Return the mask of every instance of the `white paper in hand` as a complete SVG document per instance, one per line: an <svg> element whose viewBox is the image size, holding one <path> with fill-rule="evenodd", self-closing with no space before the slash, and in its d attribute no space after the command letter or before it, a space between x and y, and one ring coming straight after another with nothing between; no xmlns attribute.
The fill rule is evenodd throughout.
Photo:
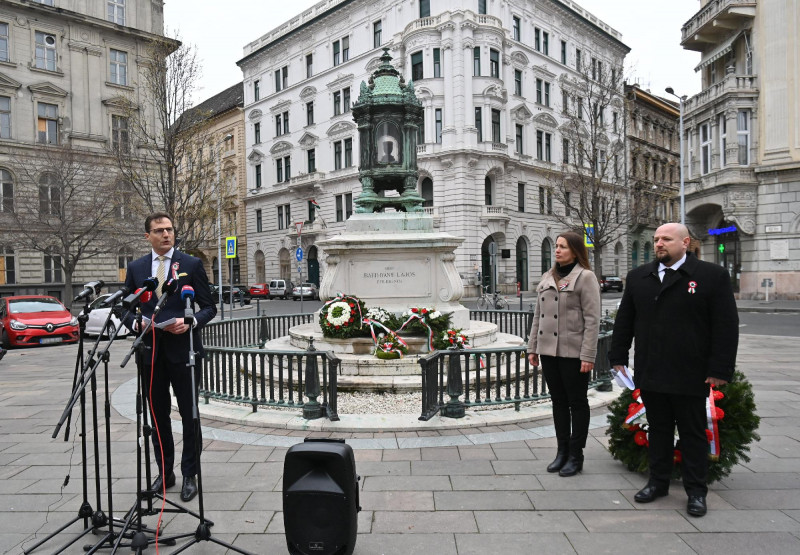
<svg viewBox="0 0 800 555"><path fill-rule="evenodd" d="M613 371L615 381L620 387L627 388L631 390L635 390L635 386L632 379L632 371L628 367L624 366L624 372L619 372L612 368L612 373Z"/></svg>

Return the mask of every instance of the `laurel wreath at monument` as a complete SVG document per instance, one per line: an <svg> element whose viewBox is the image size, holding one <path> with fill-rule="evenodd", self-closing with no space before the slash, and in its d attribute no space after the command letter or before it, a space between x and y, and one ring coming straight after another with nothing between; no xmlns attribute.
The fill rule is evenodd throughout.
<svg viewBox="0 0 800 555"><path fill-rule="evenodd" d="M726 477L739 461L749 462L750 443L761 438L756 432L760 419L757 415L752 387L743 374L737 371L731 383L712 389L707 401L709 452L708 484ZM633 391L626 388L609 407L611 413L608 417L609 427L605 434L610 436L609 450L613 457L626 465L629 470L645 473L648 469L648 427L644 407L641 402L638 389ZM680 441L676 434L673 474L674 479L680 478L682 459Z"/></svg>

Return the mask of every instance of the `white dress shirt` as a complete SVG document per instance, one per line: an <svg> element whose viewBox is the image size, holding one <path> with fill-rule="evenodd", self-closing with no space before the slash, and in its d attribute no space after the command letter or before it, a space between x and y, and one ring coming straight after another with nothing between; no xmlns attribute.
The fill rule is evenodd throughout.
<svg viewBox="0 0 800 555"><path fill-rule="evenodd" d="M686 258L686 254L684 253L683 257L676 262L671 266L669 268L677 271L680 266L685 262ZM665 271L668 267L661 263L660 262L658 271L659 279L663 282L664 277L665 275Z"/></svg>

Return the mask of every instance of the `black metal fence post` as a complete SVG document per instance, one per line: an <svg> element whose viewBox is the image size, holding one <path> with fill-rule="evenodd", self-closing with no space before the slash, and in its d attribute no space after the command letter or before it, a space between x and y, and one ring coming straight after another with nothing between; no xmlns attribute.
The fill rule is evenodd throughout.
<svg viewBox="0 0 800 555"><path fill-rule="evenodd" d="M306 357L305 374L305 388L304 392L308 400L303 406L303 417L308 420L321 418L323 414L322 407L317 399L321 392L318 371L316 349L313 344L313 338L309 340L308 353Z"/></svg>
<svg viewBox="0 0 800 555"><path fill-rule="evenodd" d="M449 356L447 378L447 393L450 397L447 403L442 407L441 412L442 416L452 418L461 418L465 416L465 405L459 398L463 393L463 384L461 370L461 351L456 344L449 348L447 352Z"/></svg>

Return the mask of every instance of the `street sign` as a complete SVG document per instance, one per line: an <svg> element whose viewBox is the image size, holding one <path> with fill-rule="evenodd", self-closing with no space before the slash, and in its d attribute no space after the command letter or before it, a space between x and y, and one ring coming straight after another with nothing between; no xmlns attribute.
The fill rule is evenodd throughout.
<svg viewBox="0 0 800 555"><path fill-rule="evenodd" d="M761 286L765 288L774 286L773 285L773 283L772 279L768 278L766 278L762 280L762 284Z"/></svg>
<svg viewBox="0 0 800 555"><path fill-rule="evenodd" d="M488 247L489 254L492 256L495 256L497 252L497 246L495 242L491 242Z"/></svg>
<svg viewBox="0 0 800 555"><path fill-rule="evenodd" d="M302 275L302 266L300 265L298 265L297 270L298 270L298 274Z"/></svg>
<svg viewBox="0 0 800 555"><path fill-rule="evenodd" d="M594 226L591 224L585 224L584 227L585 227L584 240L584 245L588 248L593 248L594 246L593 242L594 238Z"/></svg>
<svg viewBox="0 0 800 555"><path fill-rule="evenodd" d="M236 235L231 237L226 237L226 258L230 259L231 258L236 258L237 254L237 239Z"/></svg>
<svg viewBox="0 0 800 555"><path fill-rule="evenodd" d="M300 235L302 230L303 224L302 220L301 222L297 222L295 223L297 234Z"/></svg>
<svg viewBox="0 0 800 555"><path fill-rule="evenodd" d="M302 247L298 247L296 250L296 258L298 262L301 262L303 259L303 251Z"/></svg>

